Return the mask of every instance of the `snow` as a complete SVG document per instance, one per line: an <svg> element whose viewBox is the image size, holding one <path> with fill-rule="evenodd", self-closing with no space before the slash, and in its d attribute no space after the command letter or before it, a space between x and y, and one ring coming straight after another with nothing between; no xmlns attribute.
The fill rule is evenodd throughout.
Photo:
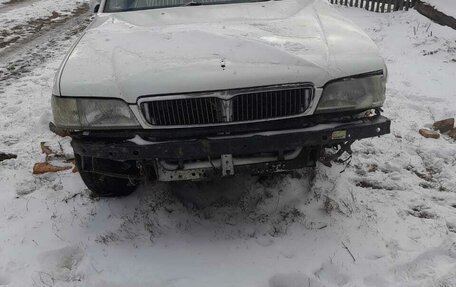
<svg viewBox="0 0 456 287"><path fill-rule="evenodd" d="M147 145L152 145L156 143L145 140L141 137L138 135L135 136L135 137L127 141L137 144L136 145L142 146Z"/></svg>
<svg viewBox="0 0 456 287"><path fill-rule="evenodd" d="M426 0L422 2L425 2L435 7L438 11L442 12L447 15L456 18L456 1L452 0Z"/></svg>
<svg viewBox="0 0 456 287"><path fill-rule="evenodd" d="M350 165L336 164L331 168L319 165L315 171L303 170L293 175L282 175L267 179L245 176L194 185L172 184L147 184L128 198L92 200L78 175L70 172L33 176L30 171L34 163L43 160L39 145L42 140L68 147L68 139L61 139L49 132L47 126L50 119L50 97L54 73L76 36L56 38L56 45L45 46L46 61L32 61L28 70L18 77L0 81L0 151L18 153L18 159L0 162L0 285L15 286L252 286L288 287L303 286L456 286L456 143L445 136L438 140L424 139L417 133L420 127L430 127L434 120L456 116L456 46L454 30L437 25L414 11L378 14L359 9L336 7L346 16L365 29L378 45L388 64L389 81L385 115L393 120L392 135L360 141L353 146L354 153ZM0 72L11 62L42 51L33 45L31 49L18 49L6 59L0 55ZM177 199L199 192L199 210Z"/></svg>
<svg viewBox="0 0 456 287"><path fill-rule="evenodd" d="M22 6L14 10L14 14L12 11L10 13L2 14L2 17L0 19L0 28L5 29L11 28L18 25L23 25L32 19L43 18L51 16L54 11L63 14L69 14L77 5L86 1L66 0L42 0L34 2L28 5Z"/></svg>
<svg viewBox="0 0 456 287"><path fill-rule="evenodd" d="M86 0L76 1L78 0L14 0L12 1L0 3L0 53L6 49L11 45L22 40L40 36L45 32L50 30L53 25L62 24L76 14L82 13L87 7Z"/></svg>

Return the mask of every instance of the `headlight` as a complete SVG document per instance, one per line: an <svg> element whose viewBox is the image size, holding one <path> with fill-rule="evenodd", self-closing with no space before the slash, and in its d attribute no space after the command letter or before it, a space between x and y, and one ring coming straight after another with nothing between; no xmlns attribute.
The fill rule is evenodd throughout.
<svg viewBox="0 0 456 287"><path fill-rule="evenodd" d="M339 81L327 84L324 88L322 96L316 110L316 113L321 113L336 112L356 110L368 110L366 109L381 107L385 101L386 77L383 75L376 75L360 78L349 78Z"/></svg>
<svg viewBox="0 0 456 287"><path fill-rule="evenodd" d="M53 96L52 99L52 106L55 124L59 127L71 129L112 129L128 127L138 127L140 126L136 118L128 105L121 100L107 99L69 98Z"/></svg>

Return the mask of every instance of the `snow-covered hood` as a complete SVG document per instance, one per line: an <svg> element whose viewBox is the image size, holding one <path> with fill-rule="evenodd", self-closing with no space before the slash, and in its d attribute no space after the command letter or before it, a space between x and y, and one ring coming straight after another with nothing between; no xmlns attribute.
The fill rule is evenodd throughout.
<svg viewBox="0 0 456 287"><path fill-rule="evenodd" d="M279 1L159 9L98 15L95 21L82 37L62 67L60 74L60 94L64 96L99 97L121 98L130 103L135 103L140 96L218 90L310 81L320 88L329 80L384 69L384 63L375 45L362 30L343 17L324 0L283 0Z"/></svg>

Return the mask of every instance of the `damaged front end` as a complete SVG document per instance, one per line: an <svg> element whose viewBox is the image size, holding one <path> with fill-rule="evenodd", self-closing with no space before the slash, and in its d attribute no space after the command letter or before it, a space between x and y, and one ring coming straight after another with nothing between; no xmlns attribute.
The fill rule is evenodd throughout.
<svg viewBox="0 0 456 287"><path fill-rule="evenodd" d="M113 177L126 178L133 180L141 180L147 178L160 181L206 180L219 177L232 176L239 173L257 175L286 172L305 167L315 166L325 148L339 147L340 151L331 160L339 156L345 151L350 151L349 146L356 140L384 135L390 132L390 120L380 115L379 110L374 114L367 115L364 113L362 117L347 116L323 120L323 116L309 117L306 127L300 127L288 121L281 124L288 129L278 129L271 126L269 131L242 132L242 126L233 126L229 132L224 135L215 135L208 130L196 137L186 136L175 130L173 138L161 137L156 132L142 130L126 132L119 131L74 133L72 144L82 171ZM272 121L269 125L278 125ZM160 134L166 134L165 130Z"/></svg>

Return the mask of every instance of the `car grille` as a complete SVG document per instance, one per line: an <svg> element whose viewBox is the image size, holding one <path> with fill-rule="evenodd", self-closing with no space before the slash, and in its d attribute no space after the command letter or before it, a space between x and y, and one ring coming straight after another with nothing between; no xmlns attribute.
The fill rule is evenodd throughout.
<svg viewBox="0 0 456 287"><path fill-rule="evenodd" d="M245 122L280 118L299 115L305 113L311 105L313 99L314 91L313 87L309 85L297 85L292 87L280 89L268 89L264 90L252 89L241 92L234 91L226 93L215 94L194 95L174 96L154 98L146 98L141 104L141 110L148 123L155 126L180 126L217 124L235 122Z"/></svg>

